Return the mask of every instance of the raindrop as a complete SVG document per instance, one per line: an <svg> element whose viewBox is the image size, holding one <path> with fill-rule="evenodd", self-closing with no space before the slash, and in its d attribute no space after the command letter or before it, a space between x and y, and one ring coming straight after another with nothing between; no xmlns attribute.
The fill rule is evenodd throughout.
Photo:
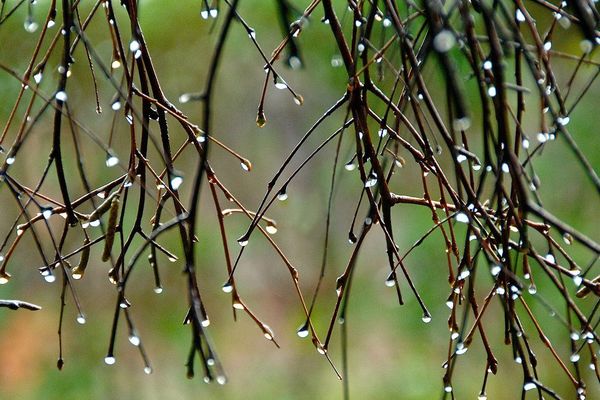
<svg viewBox="0 0 600 400"><path fill-rule="evenodd" d="M285 187L281 189L277 195L277 199L280 201L284 201L288 199L288 195L286 191L286 189Z"/></svg>
<svg viewBox="0 0 600 400"><path fill-rule="evenodd" d="M208 327L210 324L210 320L207 318L205 318L201 323L202 327Z"/></svg>
<svg viewBox="0 0 600 400"><path fill-rule="evenodd" d="M577 363L580 359L580 355L577 353L575 353L570 356L570 361L573 363Z"/></svg>
<svg viewBox="0 0 600 400"><path fill-rule="evenodd" d="M516 20L519 22L525 22L526 20L525 16L520 9L517 9L515 13Z"/></svg>
<svg viewBox="0 0 600 400"><path fill-rule="evenodd" d="M493 66L492 62L490 60L486 60L483 64L484 71L485 70L491 70Z"/></svg>
<svg viewBox="0 0 600 400"><path fill-rule="evenodd" d="M469 218L467 214L463 212L460 212L455 215L455 218L458 223L459 222L467 224L469 223Z"/></svg>
<svg viewBox="0 0 600 400"><path fill-rule="evenodd" d="M244 310L244 308L245 308L243 304L237 300L236 299L233 303L233 308L240 310Z"/></svg>
<svg viewBox="0 0 600 400"><path fill-rule="evenodd" d="M44 276L44 280L49 283L51 283L55 282L56 278L53 274L49 273L48 275Z"/></svg>
<svg viewBox="0 0 600 400"><path fill-rule="evenodd" d="M395 285L395 281L394 277L389 276L385 281L385 286L390 287L394 287Z"/></svg>
<svg viewBox="0 0 600 400"><path fill-rule="evenodd" d="M218 9L214 8L212 9L209 10L209 11L211 18L217 18L218 14Z"/></svg>
<svg viewBox="0 0 600 400"><path fill-rule="evenodd" d="M6 158L6 162L8 165L12 165L15 161L15 157L8 157Z"/></svg>
<svg viewBox="0 0 600 400"><path fill-rule="evenodd" d="M549 262L554 264L556 262L555 260L555 256L554 258L553 254L549 253L544 257L545 259L545 260Z"/></svg>
<svg viewBox="0 0 600 400"><path fill-rule="evenodd" d="M537 293L537 289L535 285L534 284L530 284L528 288L528 292L532 295L536 294Z"/></svg>
<svg viewBox="0 0 600 400"><path fill-rule="evenodd" d="M209 10L202 10L200 14L203 20L204 19L208 19L209 15Z"/></svg>
<svg viewBox="0 0 600 400"><path fill-rule="evenodd" d="M255 40L256 38L256 31L255 33L254 29L250 29L248 33L248 35L251 39Z"/></svg>
<svg viewBox="0 0 600 400"><path fill-rule="evenodd" d="M233 291L233 287L231 283L231 282L227 281L222 287L222 291L226 293L229 293Z"/></svg>
<svg viewBox="0 0 600 400"><path fill-rule="evenodd" d="M301 338L305 338L309 335L309 331L306 323L304 324L298 328L297 333L297 335Z"/></svg>
<svg viewBox="0 0 600 400"><path fill-rule="evenodd" d="M505 289L502 287L498 287L496 290L496 294L500 295L501 296L505 294Z"/></svg>
<svg viewBox="0 0 600 400"><path fill-rule="evenodd" d="M377 175L373 172L371 172L371 173L367 179L364 186L366 187L364 188L369 188L375 186L377 183Z"/></svg>
<svg viewBox="0 0 600 400"><path fill-rule="evenodd" d="M32 33L34 32L38 29L39 25L30 17L29 17L25 20L24 24L24 28L27 32Z"/></svg>
<svg viewBox="0 0 600 400"><path fill-rule="evenodd" d="M130 43L129 47L130 51L134 53L138 51L140 48L140 43L136 40L132 40Z"/></svg>
<svg viewBox="0 0 600 400"><path fill-rule="evenodd" d="M585 40L580 41L580 48L584 54L588 54L592 51L593 47L593 43L589 40L587 39L583 39Z"/></svg>
<svg viewBox="0 0 600 400"><path fill-rule="evenodd" d="M109 356L111 355L104 357L104 361L107 365L111 365L115 364L116 360L114 356Z"/></svg>
<svg viewBox="0 0 600 400"><path fill-rule="evenodd" d="M457 332L452 332L451 337L452 340L455 340L461 335Z"/></svg>
<svg viewBox="0 0 600 400"><path fill-rule="evenodd" d="M113 60L111 64L111 68L113 69L117 69L120 68L121 64L122 63L118 60Z"/></svg>
<svg viewBox="0 0 600 400"><path fill-rule="evenodd" d="M93 221L92 221L88 224L92 227L98 227L100 224L100 220L98 219Z"/></svg>
<svg viewBox="0 0 600 400"><path fill-rule="evenodd" d="M187 93L183 93L185 94L180 95L178 101L183 104L189 102L191 98L191 95Z"/></svg>
<svg viewBox="0 0 600 400"><path fill-rule="evenodd" d="M42 207L42 215L46 220L50 218L53 212L53 211L52 207L46 206L48 207Z"/></svg>
<svg viewBox="0 0 600 400"><path fill-rule="evenodd" d="M344 165L345 170L350 171L352 171L356 169L356 165L351 161Z"/></svg>
<svg viewBox="0 0 600 400"><path fill-rule="evenodd" d="M147 366L144 369L144 373L149 374L151 374L153 371L151 367Z"/></svg>
<svg viewBox="0 0 600 400"><path fill-rule="evenodd" d="M480 400L487 400L487 395L483 394L480 394L477 399Z"/></svg>
<svg viewBox="0 0 600 400"><path fill-rule="evenodd" d="M58 91L55 96L55 98L59 101L63 102L67 100L67 94L63 91Z"/></svg>
<svg viewBox="0 0 600 400"><path fill-rule="evenodd" d="M470 276L470 271L466 269L459 274L458 279L459 280L463 280Z"/></svg>
<svg viewBox="0 0 600 400"><path fill-rule="evenodd" d="M244 171L249 172L252 168L252 164L247 160L242 160L240 164L241 167Z"/></svg>
<svg viewBox="0 0 600 400"><path fill-rule="evenodd" d="M575 341L576 341L580 339L580 335L577 332L573 331L572 333L571 331L570 338Z"/></svg>
<svg viewBox="0 0 600 400"><path fill-rule="evenodd" d="M470 118L465 116L466 117L461 117L454 120L453 123L453 128L458 131L462 131L466 130L470 127L471 123L471 122Z"/></svg>
<svg viewBox="0 0 600 400"><path fill-rule="evenodd" d="M114 155L109 153L107 155L106 162L106 166L108 167L112 167L116 166L119 162L119 158Z"/></svg>
<svg viewBox="0 0 600 400"><path fill-rule="evenodd" d="M130 343L134 346L139 346L141 342L140 338L136 335L132 335L134 334L130 335L128 339Z"/></svg>
<svg viewBox="0 0 600 400"><path fill-rule="evenodd" d="M248 246L247 245L249 241L247 239L241 238L242 239L238 239L238 244L242 247Z"/></svg>
<svg viewBox="0 0 600 400"><path fill-rule="evenodd" d="M178 190L179 186L180 187L183 182L183 177L178 175L174 175L171 180L171 186L173 190Z"/></svg>
<svg viewBox="0 0 600 400"><path fill-rule="evenodd" d="M525 138L525 139L522 140L522 146L524 149L528 149L530 145L530 144L529 140Z"/></svg>
<svg viewBox="0 0 600 400"><path fill-rule="evenodd" d="M493 98L494 97L496 96L497 92L495 86L490 86L488 89L488 95Z"/></svg>
<svg viewBox="0 0 600 400"><path fill-rule="evenodd" d="M0 275L0 285L3 285L9 282L11 276L10 274L6 272L2 272Z"/></svg>
<svg viewBox="0 0 600 400"><path fill-rule="evenodd" d="M386 18L384 18L383 21L383 26L387 28L388 27L390 27L392 23L390 19Z"/></svg>
<svg viewBox="0 0 600 400"><path fill-rule="evenodd" d="M47 28L53 28L51 27L55 26L55 21L52 19L50 19L47 24Z"/></svg>
<svg viewBox="0 0 600 400"><path fill-rule="evenodd" d="M529 391L534 389L538 386L535 383L530 381L531 382L526 382L523 387L523 388L525 391Z"/></svg>
<svg viewBox="0 0 600 400"><path fill-rule="evenodd" d="M566 126L570 121L570 117L566 116L562 116L564 117L558 117L556 120L558 124L562 126Z"/></svg>
<svg viewBox="0 0 600 400"><path fill-rule="evenodd" d="M77 323L78 323L82 325L86 323L86 319L84 315L80 314L79 314L76 319Z"/></svg>
<svg viewBox="0 0 600 400"><path fill-rule="evenodd" d="M448 385L444 387L444 391L447 393L451 393L453 389L452 386Z"/></svg>
<svg viewBox="0 0 600 400"><path fill-rule="evenodd" d="M379 129L378 134L378 136L382 138L386 136L388 132L386 128L381 128L383 129Z"/></svg>
<svg viewBox="0 0 600 400"><path fill-rule="evenodd" d="M456 44L456 40L452 32L448 30L442 30L434 37L433 41L433 45L436 50L441 53L447 52Z"/></svg>
<svg viewBox="0 0 600 400"><path fill-rule="evenodd" d="M425 323L430 323L432 319L431 315L427 313L424 313L422 317L422 321Z"/></svg>
<svg viewBox="0 0 600 400"><path fill-rule="evenodd" d="M43 76L41 71L37 73L34 76L34 80L38 85L41 81Z"/></svg>
<svg viewBox="0 0 600 400"><path fill-rule="evenodd" d="M279 77L276 77L274 87L280 90L284 90L288 88L287 84Z"/></svg>
<svg viewBox="0 0 600 400"><path fill-rule="evenodd" d="M522 364L522 358L519 356L518 355L515 359L515 362L518 364Z"/></svg>
<svg viewBox="0 0 600 400"><path fill-rule="evenodd" d="M458 156L457 154L456 161L459 163L461 163L467 160L467 157L465 155L461 154L459 154Z"/></svg>
<svg viewBox="0 0 600 400"><path fill-rule="evenodd" d="M581 286L583 279L581 276L574 276L573 279L574 284L578 287Z"/></svg>
<svg viewBox="0 0 600 400"><path fill-rule="evenodd" d="M457 355L461 355L466 353L468 349L468 347L463 344L465 343L458 343L456 347L456 353Z"/></svg>
<svg viewBox="0 0 600 400"><path fill-rule="evenodd" d="M216 379L218 384L223 385L225 384L227 380L225 376L223 375L218 375Z"/></svg>
<svg viewBox="0 0 600 400"><path fill-rule="evenodd" d="M545 51L549 51L552 47L552 43L549 41L544 43L543 47Z"/></svg>
<svg viewBox="0 0 600 400"><path fill-rule="evenodd" d="M507 163L503 163L501 166L502 171L505 173L509 173L510 170L508 165Z"/></svg>
<svg viewBox="0 0 600 400"><path fill-rule="evenodd" d="M265 228L268 233L272 235L277 233L278 230L276 225L272 222L268 222Z"/></svg>
<svg viewBox="0 0 600 400"><path fill-rule="evenodd" d="M343 65L343 61L341 56L337 54L331 57L331 66L335 68L341 67Z"/></svg>
<svg viewBox="0 0 600 400"><path fill-rule="evenodd" d="M289 65L291 69L296 70L302 67L302 62L300 58L296 56L290 56L288 60L288 65Z"/></svg>
<svg viewBox="0 0 600 400"><path fill-rule="evenodd" d="M152 290L157 294L161 294L163 292L163 288L159 286L157 287L156 287Z"/></svg>
<svg viewBox="0 0 600 400"><path fill-rule="evenodd" d="M273 340L273 332L271 328L268 325L264 324L262 326L264 337L268 340Z"/></svg>
<svg viewBox="0 0 600 400"><path fill-rule="evenodd" d="M207 365L211 366L215 365L215 361L214 358L208 358L207 361Z"/></svg>

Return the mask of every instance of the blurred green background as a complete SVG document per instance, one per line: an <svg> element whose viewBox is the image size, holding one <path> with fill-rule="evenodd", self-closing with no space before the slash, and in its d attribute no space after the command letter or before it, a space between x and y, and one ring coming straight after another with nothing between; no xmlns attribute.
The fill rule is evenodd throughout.
<svg viewBox="0 0 600 400"><path fill-rule="evenodd" d="M107 281L107 265L100 262L100 249L95 248L88 274L75 285L88 321L85 325L76 324L72 299L69 295L63 329L65 366L62 371L56 371L60 283L46 284L37 271L41 261L27 236L9 263L10 284L0 286L0 298L17 298L42 305L42 312L0 312L0 399L164 399L168 398L269 399L341 399L342 384L308 339L299 339L295 332L304 317L285 266L262 237L254 235L237 273L238 288L248 306L273 329L282 349L276 349L247 316L239 313L237 322L233 322L229 297L220 290L227 277L215 212L205 186L199 218L198 277L211 321L210 332L229 379L227 385L203 384L201 375L191 380L185 378L185 363L190 342L189 328L182 325L187 297L181 262L159 260L165 291L155 295L151 270L143 260L137 268L129 292L132 313L144 345L152 360L153 374L146 375L136 348L129 344L123 319L119 324L115 366L104 365L116 297L114 287ZM431 324L422 324L420 308L403 282L405 306L399 307L394 290L383 286L388 271L383 236L374 228L359 258L348 313L349 388L354 399L427 399L443 397L442 374L449 343L445 301L450 292L442 238L436 233L407 259L406 265L433 315ZM343 94L346 86L345 70L332 67L331 60L336 54L329 27L319 22L323 12L318 8L299 39L305 68L293 71L278 65L288 83L305 98L300 108L289 93L269 87L266 104L267 126L259 130L254 121L264 77L263 62L241 25L234 23L217 78L212 134L253 162L251 173L240 170L238 161L213 145L210 160L220 179L248 208L255 208L262 197L267 183L293 146L320 115ZM174 103L183 92L201 92L220 24L200 19L201 0L171 2L141 1L140 22L165 93ZM275 204L268 215L279 222L274 238L300 272L302 292L308 299L318 279L334 146L328 146L288 188L289 200ZM112 112L110 105L115 92L96 67L103 114L96 115L89 69L80 45L67 89L74 116L105 142L116 117L113 147L122 160L113 170L105 167L105 155L82 133L86 168L94 187L123 174L123 160L128 153L128 128L122 113ZM563 141L550 143L535 163L541 184L539 191L546 208L596 240L600 237L598 197ZM340 164L331 229L331 243L325 282L313 317L318 331L324 337L335 297L335 279L344 269L352 249L346 237L360 188L358 173L344 171ZM513 360L510 347L503 345L503 315L497 300L483 319L499 364L499 375L490 377L487 391L490 399L516 398L522 384L521 370ZM31 134L10 172L23 183L33 187L38 180L50 150L52 112L46 112ZM39 34L24 31L25 5L0 27L0 62L23 73ZM600 154L594 118L600 95L595 84L571 116L570 130L596 169L600 164ZM276 18L276 1L241 1L240 13L256 31L257 39L268 55L282 38ZM567 329L548 313L538 298L564 310L553 287L538 273L538 296L525 295L559 352L567 360L570 353ZM457 399L477 397L485 366L485 354L478 336L469 351L457 363L452 385ZM430 211L407 205L394 208L396 238L403 252L432 226ZM540 379L570 399L574 391L528 322L524 321L539 360ZM88 27L88 38L106 65L111 61L111 45L105 18L100 12ZM419 172L407 157L408 166L398 171L392 187L397 193L421 196ZM21 84L2 71L0 75L0 123L4 126ZM0 237L4 239L18 211L6 187L0 186ZM578 55L580 38L576 29L557 28L552 48ZM343 110L327 121L300 152L299 161L342 123ZM183 199L188 199L196 158L189 149L177 162L177 168L184 172ZM249 221L237 214L226 219L232 255L238 254L235 239L243 233ZM51 57L40 88L46 95L55 90L59 52ZM599 389L584 351L581 363L591 399ZM555 60L559 83L567 80L576 62L568 60ZM202 117L199 103L176 104L194 123ZM443 99L444 84L433 63L425 71ZM576 94L598 67L583 66L573 89ZM341 367L340 336L337 327L330 353L336 366ZM487 274L478 274L479 298L483 298L493 283ZM181 256L176 234L168 234L160 242ZM41 24L49 2L40 0L34 7L34 19ZM573 258L584 267L591 255L573 244ZM56 178L52 173L41 192L58 197ZM185 140L182 131L172 119L170 123L174 147ZM526 121L525 131L533 142L540 122L534 118ZM68 184L77 198L84 191L74 173ZM480 132L476 113L469 137L476 146ZM124 37L129 37L127 20L119 9L118 21ZM352 156L348 138L342 147L342 165ZM17 118L3 147L9 148L21 119ZM76 249L83 238L71 234L66 247ZM539 12L538 25L550 24L551 15ZM54 215L50 225L59 230L63 221ZM589 311L595 301L587 298L580 306ZM64 156L68 171L73 171L75 160ZM537 106L535 95L527 98L532 109ZM26 102L22 102L16 114L22 116ZM83 2L82 19L91 5ZM381 85L390 88L391 73ZM300 9L309 2L292 2Z"/></svg>

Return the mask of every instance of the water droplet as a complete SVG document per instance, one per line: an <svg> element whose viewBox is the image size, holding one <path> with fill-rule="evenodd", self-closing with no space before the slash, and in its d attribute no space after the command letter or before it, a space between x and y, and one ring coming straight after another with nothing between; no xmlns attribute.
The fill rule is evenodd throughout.
<svg viewBox="0 0 600 400"><path fill-rule="evenodd" d="M580 334L579 336L578 332L572 331L574 332L571 332L570 336L571 340L572 340L576 341L580 339Z"/></svg>
<svg viewBox="0 0 600 400"><path fill-rule="evenodd" d="M53 19L50 19L47 24L47 28L51 28L54 27L56 23L55 22Z"/></svg>
<svg viewBox="0 0 600 400"><path fill-rule="evenodd" d="M174 175L171 180L171 186L173 190L178 190L181 185L183 182L183 177L178 175Z"/></svg>
<svg viewBox="0 0 600 400"><path fill-rule="evenodd" d="M562 126L566 126L570 121L570 117L566 116L561 116L563 117L558 117L556 120L557 123Z"/></svg>
<svg viewBox="0 0 600 400"><path fill-rule="evenodd" d="M89 225L92 227L98 227L100 225L100 221L98 218L97 220L91 221L90 221Z"/></svg>
<svg viewBox="0 0 600 400"><path fill-rule="evenodd" d="M459 280L463 280L470 276L470 271L466 269L459 274L458 279Z"/></svg>
<svg viewBox="0 0 600 400"><path fill-rule="evenodd" d="M522 358L520 356L516 356L518 357L515 357L514 361L516 362L514 363L521 364L522 364Z"/></svg>
<svg viewBox="0 0 600 400"><path fill-rule="evenodd" d="M528 288L528 292L532 295L536 294L537 293L537 289L535 285L534 284L530 284Z"/></svg>
<svg viewBox="0 0 600 400"><path fill-rule="evenodd" d="M581 276L574 276L573 279L574 284L578 287L581 286L583 279Z"/></svg>
<svg viewBox="0 0 600 400"><path fill-rule="evenodd" d="M570 361L573 363L577 363L580 359L580 355L577 353L575 353L570 356Z"/></svg>
<svg viewBox="0 0 600 400"><path fill-rule="evenodd" d="M130 307L131 305L131 303L126 299L124 299L120 302L119 307L122 309L126 309Z"/></svg>
<svg viewBox="0 0 600 400"><path fill-rule="evenodd" d="M523 388L525 391L529 391L534 389L538 387L537 386L534 382L529 381L531 382L526 382L523 387Z"/></svg>
<svg viewBox="0 0 600 400"><path fill-rule="evenodd" d="M443 53L447 52L456 44L456 40L452 32L448 30L442 30L434 37L433 41L433 45L436 51Z"/></svg>
<svg viewBox="0 0 600 400"><path fill-rule="evenodd" d="M284 201L288 199L288 195L286 191L286 188L282 188L277 195L277 199L280 201Z"/></svg>
<svg viewBox="0 0 600 400"><path fill-rule="evenodd" d="M117 69L120 68L121 64L122 63L118 60L113 60L111 64L111 68L113 69Z"/></svg>
<svg viewBox="0 0 600 400"><path fill-rule="evenodd" d="M24 28L27 32L32 33L36 31L38 29L39 25L29 17L25 20L24 24Z"/></svg>
<svg viewBox="0 0 600 400"><path fill-rule="evenodd" d="M296 56L290 56L288 60L288 65L289 65L291 69L295 70L301 68L302 66L302 62L300 58Z"/></svg>
<svg viewBox="0 0 600 400"><path fill-rule="evenodd" d="M373 172L371 172L371 173L365 182L365 188L369 188L375 186L377 183L377 175Z"/></svg>
<svg viewBox="0 0 600 400"><path fill-rule="evenodd" d="M545 260L549 262L554 264L556 262L555 260L555 256L554 258L553 254L549 253L544 257L545 259Z"/></svg>
<svg viewBox="0 0 600 400"><path fill-rule="evenodd" d="M130 335L128 339L131 344L136 347L140 345L141 341L139 337L135 335Z"/></svg>
<svg viewBox="0 0 600 400"><path fill-rule="evenodd" d="M140 43L136 40L132 40L129 45L129 47L130 51L135 53L137 51L140 49Z"/></svg>
<svg viewBox="0 0 600 400"><path fill-rule="evenodd" d="M280 90L284 90L288 88L287 84L281 78L277 76L275 80L274 87Z"/></svg>
<svg viewBox="0 0 600 400"><path fill-rule="evenodd" d="M469 218L467 214L463 212L460 212L455 215L455 218L458 223L459 222L467 224L469 223Z"/></svg>
<svg viewBox="0 0 600 400"><path fill-rule="evenodd" d="M458 154L456 158L456 161L459 163L461 163L467 160L467 157L466 156L462 154Z"/></svg>
<svg viewBox="0 0 600 400"><path fill-rule="evenodd" d="M210 324L210 320L207 318L205 318L201 323L202 327L208 327Z"/></svg>
<svg viewBox="0 0 600 400"><path fill-rule="evenodd" d="M270 234L276 234L278 230L276 225L272 222L268 222L265 229Z"/></svg>
<svg viewBox="0 0 600 400"><path fill-rule="evenodd" d="M240 165L243 170L247 172L251 171L252 167L252 166L251 162L247 160L242 160L244 161L241 161Z"/></svg>
<svg viewBox="0 0 600 400"><path fill-rule="evenodd" d="M201 17L206 20L207 18L208 20L209 14L209 10L205 9L200 12Z"/></svg>
<svg viewBox="0 0 600 400"><path fill-rule="evenodd" d="M386 18L384 18L383 21L383 26L387 28L388 27L390 27L392 23L390 19Z"/></svg>
<svg viewBox="0 0 600 400"><path fill-rule="evenodd" d="M10 279L11 275L10 274L6 272L2 272L1 274L0 272L0 285L3 285L8 283Z"/></svg>
<svg viewBox="0 0 600 400"><path fill-rule="evenodd" d="M15 157L8 157L6 158L6 162L9 166L10 165L14 164L15 160Z"/></svg>
<svg viewBox="0 0 600 400"><path fill-rule="evenodd" d="M525 22L526 20L525 16L521 10L519 9L517 9L515 13L515 17L518 22Z"/></svg>
<svg viewBox="0 0 600 400"><path fill-rule="evenodd" d="M395 285L395 281L394 277L390 276L385 280L385 286L390 287L394 287Z"/></svg>
<svg viewBox="0 0 600 400"><path fill-rule="evenodd" d="M486 70L491 70L493 66L492 62L490 60L486 60L483 64L483 69Z"/></svg>
<svg viewBox="0 0 600 400"><path fill-rule="evenodd" d="M56 278L53 274L49 273L48 275L44 276L44 280L49 283L51 283L55 282Z"/></svg>
<svg viewBox="0 0 600 400"><path fill-rule="evenodd" d="M501 170L505 173L509 173L510 169L509 170L509 165L506 163L502 163L501 168Z"/></svg>
<svg viewBox="0 0 600 400"><path fill-rule="evenodd" d="M144 373L149 374L151 374L153 371L151 367L147 366L144 369Z"/></svg>
<svg viewBox="0 0 600 400"><path fill-rule="evenodd" d="M501 296L505 294L505 289L501 286L496 289L496 294L500 295Z"/></svg>
<svg viewBox="0 0 600 400"><path fill-rule="evenodd" d="M107 356L104 358L104 362L108 365L112 365L115 364L116 360L114 356Z"/></svg>
<svg viewBox="0 0 600 400"><path fill-rule="evenodd" d="M356 169L356 165L351 161L344 165L345 170L350 171L352 171Z"/></svg>
<svg viewBox="0 0 600 400"><path fill-rule="evenodd" d="M589 54L592 50L594 46L592 42L593 41L587 40L589 39L585 39L581 41L580 42L580 48L584 54Z"/></svg>
<svg viewBox="0 0 600 400"><path fill-rule="evenodd" d="M233 291L233 286L228 280L222 287L222 291L226 293L229 293Z"/></svg>
<svg viewBox="0 0 600 400"><path fill-rule="evenodd" d="M427 313L424 313L422 317L422 321L425 323L430 323L432 319L431 315Z"/></svg>
<svg viewBox="0 0 600 400"><path fill-rule="evenodd" d="M159 286L160 287L156 287L152 290L157 294L161 294L163 292L163 288Z"/></svg>
<svg viewBox="0 0 600 400"><path fill-rule="evenodd" d="M471 122L470 118L465 116L465 117L458 118L453 121L453 128L458 131L462 131L466 130L470 127L471 123Z"/></svg>
<svg viewBox="0 0 600 400"><path fill-rule="evenodd" d="M223 375L218 375L216 379L218 384L220 385L224 385L225 384L227 380L225 376Z"/></svg>
<svg viewBox="0 0 600 400"><path fill-rule="evenodd" d="M48 207L42 207L42 215L46 220L49 219L52 215L53 211L52 207L46 206Z"/></svg>
<svg viewBox="0 0 600 400"><path fill-rule="evenodd" d="M66 92L62 91L58 91L55 96L55 98L59 101L63 102L67 100L67 96Z"/></svg>
<svg viewBox="0 0 600 400"><path fill-rule="evenodd" d="M107 154L106 162L106 166L108 167L112 167L116 166L119 162L119 158L114 155L109 153L110 154Z"/></svg>
<svg viewBox="0 0 600 400"><path fill-rule="evenodd" d="M79 314L76 319L77 323L78 323L82 325L86 323L86 319L84 315L80 314Z"/></svg>
<svg viewBox="0 0 600 400"><path fill-rule="evenodd" d="M545 51L549 51L552 47L552 43L549 41L544 43L543 47Z"/></svg>
<svg viewBox="0 0 600 400"><path fill-rule="evenodd" d="M455 340L461 335L457 332L452 332L451 337L452 340Z"/></svg>
<svg viewBox="0 0 600 400"><path fill-rule="evenodd" d="M480 394L477 399L478 400L487 400L487 395L483 394Z"/></svg>
<svg viewBox="0 0 600 400"><path fill-rule="evenodd" d="M34 76L34 80L38 85L41 81L43 76L41 71L37 73Z"/></svg>
<svg viewBox="0 0 600 400"><path fill-rule="evenodd" d="M447 393L451 393L453 389L452 386L448 385L444 387L444 391Z"/></svg>
<svg viewBox="0 0 600 400"><path fill-rule="evenodd" d="M528 139L524 138L522 141L522 146L524 149L528 149L530 145L530 143Z"/></svg>
<svg viewBox="0 0 600 400"><path fill-rule="evenodd" d="M297 333L297 335L301 338L305 338L309 335L309 331L306 323L304 324L298 328Z"/></svg>
<svg viewBox="0 0 600 400"><path fill-rule="evenodd" d="M250 29L248 33L248 35L251 39L255 40L256 38L256 33L254 29Z"/></svg>
<svg viewBox="0 0 600 400"><path fill-rule="evenodd" d="M303 105L304 100L302 96L300 95L296 95L294 98L294 102L298 105Z"/></svg>
<svg viewBox="0 0 600 400"><path fill-rule="evenodd" d="M216 365L215 364L215 362L214 358L208 358L206 362L207 362L207 365L212 366Z"/></svg>
<svg viewBox="0 0 600 400"><path fill-rule="evenodd" d="M343 60L341 56L342 55L337 54L331 57L331 66L335 68L337 68L343 66Z"/></svg>
<svg viewBox="0 0 600 400"><path fill-rule="evenodd" d="M268 325L264 324L262 326L264 337L268 340L273 340L274 335L272 330Z"/></svg>
<svg viewBox="0 0 600 400"><path fill-rule="evenodd" d="M460 342L462 343L458 343L456 347L456 353L457 355L461 355L466 353L468 349L468 347L464 345L464 343Z"/></svg>

